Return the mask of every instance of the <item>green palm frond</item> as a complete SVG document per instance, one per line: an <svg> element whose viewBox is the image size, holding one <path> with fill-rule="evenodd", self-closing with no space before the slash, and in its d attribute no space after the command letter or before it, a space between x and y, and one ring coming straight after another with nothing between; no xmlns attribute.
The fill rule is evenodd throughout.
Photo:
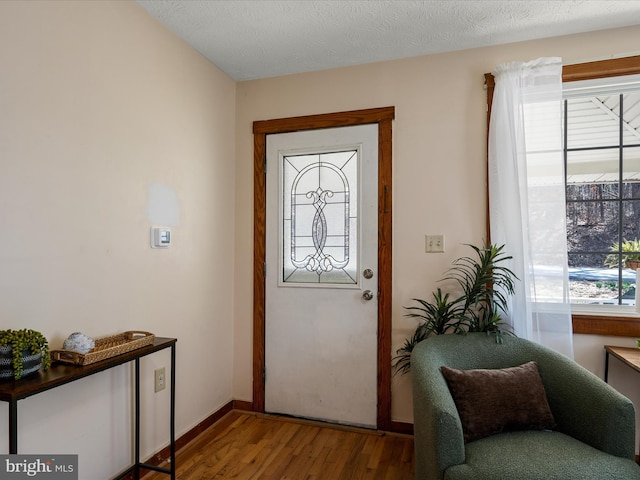
<svg viewBox="0 0 640 480"><path fill-rule="evenodd" d="M483 332L496 335L496 341L501 344L503 334L513 335L509 325L503 323L502 316L508 310L508 297L514 294L516 275L504 264L513 258L504 252L504 245L500 246L489 244L480 247L469 245L475 252L475 257L466 256L455 260L452 267L447 271L442 281L454 281L461 291L460 297L452 298L449 293L443 294L441 287L432 293L432 300L412 299L417 305L406 307L408 317L417 319L419 323L415 331L396 352L392 362L394 373L406 374L410 371L411 354L416 345L430 336L450 333Z"/></svg>
<svg viewBox="0 0 640 480"><path fill-rule="evenodd" d="M615 242L610 248L610 254L605 257L604 264L612 268L617 267L620 265L624 265L628 260L640 260L640 239L626 240L624 238L622 243Z"/></svg>
<svg viewBox="0 0 640 480"><path fill-rule="evenodd" d="M490 319L502 312L506 312L508 307L508 296L514 293L516 277L512 270L501 264L513 258L504 253L504 246L488 245L482 248L472 245L468 245L476 252L477 258L463 257L453 261L454 265L447 273L443 280L452 280L458 283L463 293L458 300L464 303L463 313L460 320L468 325L469 331L485 331L492 323Z"/></svg>

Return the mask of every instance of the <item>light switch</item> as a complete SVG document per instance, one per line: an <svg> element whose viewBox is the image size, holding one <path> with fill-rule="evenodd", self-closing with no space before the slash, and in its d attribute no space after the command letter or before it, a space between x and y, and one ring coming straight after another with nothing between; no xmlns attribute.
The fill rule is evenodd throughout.
<svg viewBox="0 0 640 480"><path fill-rule="evenodd" d="M437 235L425 235L425 253L441 253L445 251L444 235L441 234Z"/></svg>

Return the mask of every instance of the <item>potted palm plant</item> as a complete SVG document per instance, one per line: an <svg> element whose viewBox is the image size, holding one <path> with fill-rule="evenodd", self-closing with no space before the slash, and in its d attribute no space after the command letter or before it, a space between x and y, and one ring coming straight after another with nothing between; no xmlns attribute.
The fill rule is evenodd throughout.
<svg viewBox="0 0 640 480"><path fill-rule="evenodd" d="M508 296L514 293L515 274L503 264L512 258L504 253L504 245L500 246L491 244L481 247L467 245L475 251L476 257L465 256L455 260L452 268L448 270L442 280L453 280L463 293L453 298L450 293L444 294L440 288L433 292L431 300L413 299L418 305L406 307L407 316L418 319L418 325L413 335L407 339L401 348L397 350L393 363L394 372L404 374L410 372L410 361L411 353L417 344L430 336L450 333L461 334L468 332L483 332L496 334L496 341L501 342L503 333L512 334L510 330L502 321L502 313L507 311Z"/></svg>
<svg viewBox="0 0 640 480"><path fill-rule="evenodd" d="M622 243L615 242L610 248L610 254L605 257L604 264L612 268L617 267L621 264L625 265L626 268L637 270L640 266L640 239L626 240L624 238Z"/></svg>
<svg viewBox="0 0 640 480"><path fill-rule="evenodd" d="M48 369L51 361L49 351L48 341L40 332L30 329L10 330L0 330L0 380L14 379L17 380L25 376L38 372L41 368Z"/></svg>

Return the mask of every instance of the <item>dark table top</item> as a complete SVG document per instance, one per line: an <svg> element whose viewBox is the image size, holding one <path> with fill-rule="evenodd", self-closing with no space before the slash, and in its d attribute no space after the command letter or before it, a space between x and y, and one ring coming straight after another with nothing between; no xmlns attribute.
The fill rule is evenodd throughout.
<svg viewBox="0 0 640 480"><path fill-rule="evenodd" d="M100 361L84 366L61 363L54 363L46 372L41 370L37 374L33 374L18 380L8 380L0 381L0 401L9 401L22 399L53 388L108 369L131 361L174 345L177 340L172 338L155 337L154 342L149 345Z"/></svg>

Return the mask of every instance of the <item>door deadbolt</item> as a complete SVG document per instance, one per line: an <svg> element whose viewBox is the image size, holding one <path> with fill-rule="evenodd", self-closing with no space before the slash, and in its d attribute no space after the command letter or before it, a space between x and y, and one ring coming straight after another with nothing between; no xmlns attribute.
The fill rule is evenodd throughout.
<svg viewBox="0 0 640 480"><path fill-rule="evenodd" d="M363 275L365 279L371 279L373 276L373 270L368 268L363 271Z"/></svg>

